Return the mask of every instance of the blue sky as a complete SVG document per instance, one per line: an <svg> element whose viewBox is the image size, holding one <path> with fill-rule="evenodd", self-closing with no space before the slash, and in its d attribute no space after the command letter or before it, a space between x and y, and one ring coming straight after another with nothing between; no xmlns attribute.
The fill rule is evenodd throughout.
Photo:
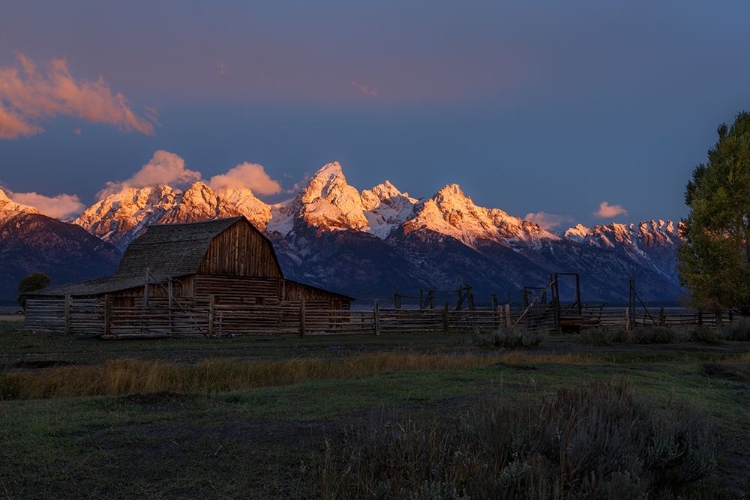
<svg viewBox="0 0 750 500"><path fill-rule="evenodd" d="M73 195L88 206L107 182L128 180L161 149L183 157L186 167L208 179L246 161L262 165L266 174L288 189L329 161L341 161L349 183L362 190L387 179L412 196L429 197L447 183L458 183L477 204L502 209L518 217L544 212L561 226L685 217L683 191L692 171L715 141L715 128L749 106L750 4L743 1L553 1L505 2L391 1L369 2L335 1L219 2L138 0L116 4L93 1L8 1L0 7L0 184L14 194ZM594 216L604 201L628 212ZM260 198L279 202L282 193Z"/></svg>

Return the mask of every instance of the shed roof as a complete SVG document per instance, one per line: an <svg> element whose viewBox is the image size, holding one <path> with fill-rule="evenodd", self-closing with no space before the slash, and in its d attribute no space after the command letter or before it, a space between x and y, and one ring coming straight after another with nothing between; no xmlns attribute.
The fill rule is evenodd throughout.
<svg viewBox="0 0 750 500"><path fill-rule="evenodd" d="M30 292L24 295L28 297L63 297L67 295L80 297L85 296L95 296L144 286L145 280L145 276L124 276L122 277L114 277L102 278L89 281L58 286L46 289ZM158 282L162 280L151 278L150 283Z"/></svg>
<svg viewBox="0 0 750 500"><path fill-rule="evenodd" d="M152 274L176 277L197 273L204 257L213 239L239 221L243 221L254 228L250 222L242 216L200 222L153 225L148 227L146 231L128 246L115 273L115 277L122 276L143 276L147 267Z"/></svg>

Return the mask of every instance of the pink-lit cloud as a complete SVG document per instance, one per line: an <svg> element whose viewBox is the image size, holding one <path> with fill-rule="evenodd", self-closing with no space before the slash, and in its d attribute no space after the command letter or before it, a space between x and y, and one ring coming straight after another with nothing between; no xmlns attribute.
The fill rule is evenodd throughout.
<svg viewBox="0 0 750 500"><path fill-rule="evenodd" d="M620 205L610 205L608 201L604 201L600 203L599 209L592 214L593 215L598 218L612 218L621 215L627 215L629 211Z"/></svg>
<svg viewBox="0 0 750 500"><path fill-rule="evenodd" d="M550 214L542 211L535 213L530 213L526 214L525 219L535 223L547 230L555 230L563 224L573 223L574 219L572 217L558 214Z"/></svg>
<svg viewBox="0 0 750 500"><path fill-rule="evenodd" d="M16 112L6 109L0 99L0 139L14 139L20 137L27 137L40 133L42 129L26 120L23 116Z"/></svg>
<svg viewBox="0 0 750 500"><path fill-rule="evenodd" d="M97 194L98 199L102 199L125 188L138 188L157 185L168 185L172 187L183 187L201 180L201 173L185 168L185 160L178 155L167 151L160 150L155 152L150 161L146 164L132 177L122 182L107 182L106 187Z"/></svg>
<svg viewBox="0 0 750 500"><path fill-rule="evenodd" d="M38 123L59 115L73 116L90 122L114 125L124 131L134 131L149 135L154 133L154 121L139 116L133 111L123 94L112 92L108 85L101 76L93 81L75 79L70 72L67 61L63 59L52 59L41 70L27 57L19 52L17 56L18 62L17 66L0 67L0 139L11 139L39 134L43 129Z"/></svg>
<svg viewBox="0 0 750 500"><path fill-rule="evenodd" d="M56 219L67 220L71 219L78 215L86 208L77 195L61 194L52 197L39 194L35 192L23 193L18 193L8 192L8 197L15 202L24 205L33 207L43 214Z"/></svg>
<svg viewBox="0 0 750 500"><path fill-rule="evenodd" d="M225 174L217 175L211 178L208 185L215 190L221 190L237 188L248 188L256 194L263 195L271 195L280 193L282 190L280 183L269 176L265 171L262 165L245 162L234 167Z"/></svg>
<svg viewBox="0 0 750 500"><path fill-rule="evenodd" d="M367 96L372 97L377 97L379 94L378 88L366 83L362 83L354 79L350 81L350 85L356 89L361 93Z"/></svg>

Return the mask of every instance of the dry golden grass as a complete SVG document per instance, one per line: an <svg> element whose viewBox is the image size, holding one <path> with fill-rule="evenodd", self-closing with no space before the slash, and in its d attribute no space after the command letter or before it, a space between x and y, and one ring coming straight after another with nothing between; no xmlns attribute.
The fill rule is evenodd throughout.
<svg viewBox="0 0 750 500"><path fill-rule="evenodd" d="M434 370L455 370L487 366L501 362L508 364L549 363L588 364L589 360L577 354L534 354L518 352L500 353L492 355L399 353L368 354L352 358L336 359L305 359L297 358L281 361L241 362L233 360L214 360L192 365L179 365L170 363L129 359L111 360L99 365L56 367L30 372L19 371L6 373L0 377L0 399L35 399L78 396L111 396L166 391L186 393L208 393L239 390L268 386L288 385L307 381L361 377L397 371Z"/></svg>

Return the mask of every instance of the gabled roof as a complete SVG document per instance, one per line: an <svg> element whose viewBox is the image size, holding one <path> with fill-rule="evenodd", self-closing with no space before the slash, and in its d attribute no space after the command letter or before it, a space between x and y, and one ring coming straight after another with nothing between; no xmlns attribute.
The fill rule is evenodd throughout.
<svg viewBox="0 0 750 500"><path fill-rule="evenodd" d="M243 220L252 226L243 216L191 223L164 224L149 226L146 231L128 246L115 273L115 277L126 276L139 276L143 279L147 267L152 274L172 277L183 276L197 273L203 259L213 239L236 223Z"/></svg>

